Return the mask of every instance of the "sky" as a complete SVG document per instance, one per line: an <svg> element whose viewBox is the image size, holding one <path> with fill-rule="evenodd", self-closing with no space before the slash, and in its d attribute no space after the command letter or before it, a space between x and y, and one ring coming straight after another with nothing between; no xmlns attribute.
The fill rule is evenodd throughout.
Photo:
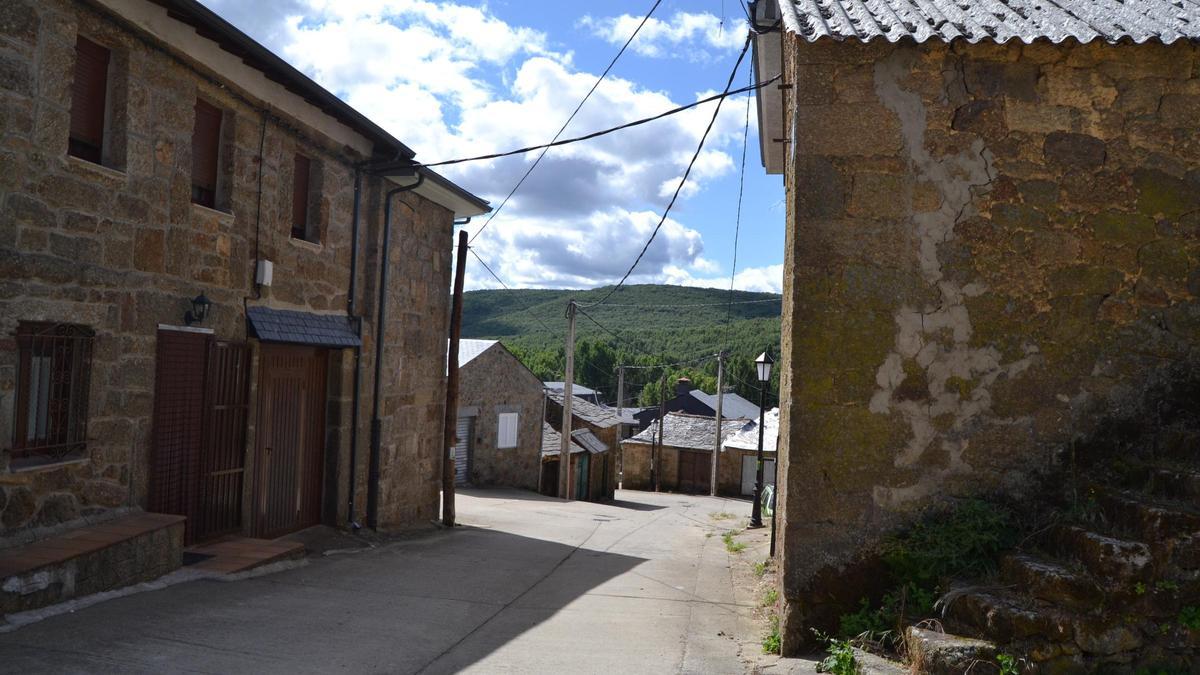
<svg viewBox="0 0 1200 675"><path fill-rule="evenodd" d="M492 153L549 142L653 4L653 0L558 1L502 0L482 2L459 0L204 0L205 4L393 134L417 153L416 161L429 162ZM551 149L515 195L471 245L509 287L589 288L617 282L637 257L672 196L716 106L710 103L656 122L589 141ZM664 0L563 134L567 138L650 116L722 91L746 37L745 19L738 0ZM659 283L728 288L730 283L747 96L727 98L676 206L628 283ZM735 288L780 292L782 277L784 210L782 177L765 175L759 158L755 109L751 102ZM439 172L497 206L537 156L530 154L445 167ZM500 286L472 257L467 269L468 290ZM735 79L735 88L749 83L752 61L748 53ZM483 215L465 226L474 235L488 218Z"/></svg>

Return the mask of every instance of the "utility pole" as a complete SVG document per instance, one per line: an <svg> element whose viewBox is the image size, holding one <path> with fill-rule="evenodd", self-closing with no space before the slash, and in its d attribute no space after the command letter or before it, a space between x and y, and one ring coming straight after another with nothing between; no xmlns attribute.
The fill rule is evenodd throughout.
<svg viewBox="0 0 1200 675"><path fill-rule="evenodd" d="M654 488L656 492L661 491L661 462L663 451L663 446L665 438L664 433L665 425L667 386L667 372L665 368L662 377L660 404L660 414L658 432L658 452L655 461L655 483Z"/></svg>
<svg viewBox="0 0 1200 675"><path fill-rule="evenodd" d="M721 452L722 438L722 416L724 369L725 353L722 349L718 354L717 392L715 413L716 417L716 438L711 461L711 475L710 496L717 496L719 462L719 456Z"/></svg>
<svg viewBox="0 0 1200 675"><path fill-rule="evenodd" d="M624 366L618 366L617 405L617 416L621 417L624 398Z"/></svg>
<svg viewBox="0 0 1200 675"><path fill-rule="evenodd" d="M466 257L468 250L468 232L464 229L459 232L448 349L446 402L444 421L444 452L442 466L442 487L443 503L442 518L444 526L453 527L455 523L455 455L459 383L459 370L458 366Z"/></svg>
<svg viewBox="0 0 1200 675"><path fill-rule="evenodd" d="M568 326L566 335L563 412L561 431L562 441L560 457L560 484L563 488L560 492L564 499L571 500L572 469L570 453L571 441L575 338L576 308L575 300L568 300L567 311Z"/></svg>
<svg viewBox="0 0 1200 675"><path fill-rule="evenodd" d="M621 419L624 397L624 366L618 366L617 405L617 417ZM621 431L618 435L617 449L618 453L617 459L618 463L618 476L623 481L623 449L619 441L625 437L623 427L619 424Z"/></svg>

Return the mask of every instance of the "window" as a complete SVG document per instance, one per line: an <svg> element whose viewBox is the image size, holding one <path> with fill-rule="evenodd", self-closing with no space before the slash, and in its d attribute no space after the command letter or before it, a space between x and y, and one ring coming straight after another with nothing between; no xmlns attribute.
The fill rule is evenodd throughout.
<svg viewBox="0 0 1200 675"><path fill-rule="evenodd" d="M34 458L61 459L85 448L92 341L94 334L90 329L79 325L35 322L20 322L17 330L18 362L13 451L13 459Z"/></svg>
<svg viewBox="0 0 1200 675"><path fill-rule="evenodd" d="M105 117L107 105L110 51L82 36L78 36L75 50L76 54L72 96L68 154L98 164L102 161L105 138Z"/></svg>
<svg viewBox="0 0 1200 675"><path fill-rule="evenodd" d="M498 435L497 448L515 448L517 445L517 432L519 413L500 413L498 416Z"/></svg>
<svg viewBox="0 0 1200 675"><path fill-rule="evenodd" d="M195 118L192 142L192 202L210 208L217 208L217 195L219 172L219 160L223 114L222 110L198 98L195 105Z"/></svg>
<svg viewBox="0 0 1200 675"><path fill-rule="evenodd" d="M315 228L310 227L310 194L311 160L302 154L296 154L294 163L292 203L292 238L316 242Z"/></svg>

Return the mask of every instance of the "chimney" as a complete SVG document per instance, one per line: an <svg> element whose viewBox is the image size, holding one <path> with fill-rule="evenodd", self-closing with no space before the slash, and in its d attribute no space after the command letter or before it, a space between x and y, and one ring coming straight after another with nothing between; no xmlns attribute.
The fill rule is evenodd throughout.
<svg viewBox="0 0 1200 675"><path fill-rule="evenodd" d="M687 394L696 388L688 377L682 377L677 380L675 390L677 396L682 396Z"/></svg>

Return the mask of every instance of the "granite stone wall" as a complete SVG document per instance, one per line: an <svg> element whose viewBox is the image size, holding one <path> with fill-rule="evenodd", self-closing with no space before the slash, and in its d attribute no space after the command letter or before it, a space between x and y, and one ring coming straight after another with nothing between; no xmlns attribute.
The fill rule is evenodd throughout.
<svg viewBox="0 0 1200 675"><path fill-rule="evenodd" d="M787 448L780 469L784 651L793 654L809 638L808 625L829 626L864 593L858 569L881 536L949 497L991 492L1020 496L1037 476L1053 469L1063 444L1092 431L1112 408L1132 399L1161 368L1195 358L1200 327L1200 47L1193 44L987 44L807 42L785 35L786 116L793 134L787 171L788 223L784 287L781 448Z"/></svg>
<svg viewBox="0 0 1200 675"><path fill-rule="evenodd" d="M184 55L147 38L89 4L64 0L13 0L0 5L0 535L65 522L121 506L145 507L151 448L156 332L160 324L181 325L191 298L202 292L214 302L205 326L223 340L246 340L245 306L258 305L344 315L348 293L354 162L366 159L274 107L269 108ZM394 209L383 409L384 448L381 526L410 527L437 517L452 212L409 192ZM95 331L86 450L64 462L26 471L10 465L17 355L13 334L19 320L84 323ZM67 156L75 40L80 32L112 50L110 131L113 142L102 166ZM357 313L364 316L363 387L355 520L363 520L371 383L384 187L377 178L364 181ZM330 351L325 520L347 522L350 405L354 359L351 351ZM220 162L225 176L217 210L196 206L190 200L192 109L198 95L226 110ZM316 243L290 238L293 155L299 150L314 160ZM253 283L254 263L259 256L275 262L274 285L260 288ZM247 444L247 474L252 476L256 396L252 395Z"/></svg>
<svg viewBox="0 0 1200 675"><path fill-rule="evenodd" d="M499 486L538 490L544 397L542 382L498 342L460 368L459 407L476 409L473 454L468 482L477 486ZM518 435L516 448L497 448L499 413L518 413Z"/></svg>

